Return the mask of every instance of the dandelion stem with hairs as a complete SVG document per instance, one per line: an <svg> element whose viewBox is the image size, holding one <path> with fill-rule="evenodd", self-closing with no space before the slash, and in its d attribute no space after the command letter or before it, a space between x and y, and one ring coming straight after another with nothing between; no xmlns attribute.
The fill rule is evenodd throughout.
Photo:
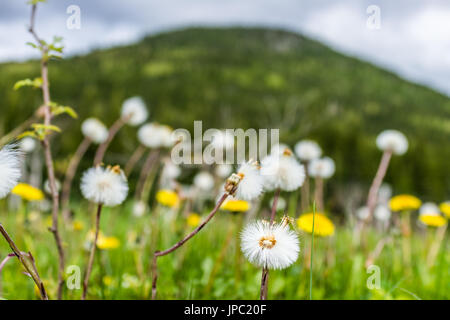
<svg viewBox="0 0 450 320"><path fill-rule="evenodd" d="M141 125L148 117L148 112L145 104L143 100L139 97L133 97L124 101L121 111L121 115L113 124L110 128L106 140L100 144L96 152L94 160L94 166L101 164L104 158L106 152L109 146L121 128L126 124L133 126Z"/></svg>
<svg viewBox="0 0 450 320"><path fill-rule="evenodd" d="M128 193L128 186L126 178L119 166L109 167L104 168L100 166L96 166L87 170L83 175L81 181L81 190L84 197L90 201L98 205L97 210L95 224L95 234L94 241L92 245L86 270L83 285L82 300L86 299L88 291L89 280L92 270L96 249L98 237L100 230L100 219L103 206L113 207L123 203Z"/></svg>
<svg viewBox="0 0 450 320"><path fill-rule="evenodd" d="M102 204L98 204L97 211L95 223L95 234L93 243L90 251L88 263L86 268L85 277L83 283L83 287L82 300L85 300L87 295L88 289L89 280L92 270L94 260L96 251L97 243L100 227L100 219L102 208Z"/></svg>
<svg viewBox="0 0 450 320"><path fill-rule="evenodd" d="M70 212L69 204L72 182L80 162L83 157L92 143L100 144L106 141L108 135L108 131L101 121L95 118L88 118L82 122L81 130L85 138L82 141L70 161L66 171L65 178L62 189L62 197L61 195L62 202L63 216L66 222L68 221Z"/></svg>
<svg viewBox="0 0 450 320"><path fill-rule="evenodd" d="M314 201L313 206L313 220L312 224L311 243L310 263L310 278L309 293L309 297L311 301L312 299L312 290L313 270L313 262L314 242L314 238L315 224L316 204Z"/></svg>

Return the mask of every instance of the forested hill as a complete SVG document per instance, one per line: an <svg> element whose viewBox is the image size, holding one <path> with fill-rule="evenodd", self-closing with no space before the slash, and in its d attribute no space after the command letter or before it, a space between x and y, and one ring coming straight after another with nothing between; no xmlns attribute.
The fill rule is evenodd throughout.
<svg viewBox="0 0 450 320"><path fill-rule="evenodd" d="M392 184L395 192L412 192L436 201L444 200L450 196L450 98L430 89L404 80L392 73L362 61L340 54L321 44L297 34L280 30L235 28L191 28L150 36L133 45L95 51L89 54L50 63L50 75L52 100L75 107L80 116L79 120L62 119L59 124L66 132L54 140L54 148L58 169L62 170L69 156L81 139L80 126L81 120L89 116L98 116L109 126L118 116L122 100L133 95L141 95L149 105L152 120L168 124L175 128L192 128L194 120L204 120L203 127L232 128L280 128L282 141L291 144L306 137L318 140L327 154L337 161L337 173L333 183L352 182L368 184L374 173L381 155L375 146L375 136L384 129L397 129L403 131L410 139L410 151L404 156L394 158L386 180ZM12 89L15 81L39 76L39 64L36 60L23 63L0 64L0 134L6 132L26 119L41 102L40 91L22 87L18 92ZM110 161L120 161L136 148L135 128L128 127L123 131L113 145L109 156Z"/></svg>

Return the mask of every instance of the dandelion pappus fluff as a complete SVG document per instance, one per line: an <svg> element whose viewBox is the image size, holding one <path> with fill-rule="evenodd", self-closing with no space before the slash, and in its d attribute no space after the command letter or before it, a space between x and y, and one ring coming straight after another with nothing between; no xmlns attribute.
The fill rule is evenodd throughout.
<svg viewBox="0 0 450 320"><path fill-rule="evenodd" d="M383 151L388 151L393 153L397 155L403 155L408 149L408 140L404 134L396 130L385 130L378 135L376 140L376 144L379 149Z"/></svg>
<svg viewBox="0 0 450 320"><path fill-rule="evenodd" d="M309 140L303 140L299 142L294 146L294 150L298 158L302 161L303 161L307 162L318 158L322 155L322 151L320 147L315 141Z"/></svg>
<svg viewBox="0 0 450 320"><path fill-rule="evenodd" d="M229 195L233 196L238 199L248 201L252 200L258 197L263 191L263 178L260 173L260 167L258 163L251 160L244 163L238 169L236 174L232 174L227 180L225 186L225 190Z"/></svg>
<svg viewBox="0 0 450 320"><path fill-rule="evenodd" d="M328 157L324 157L324 158L312 160L308 168L308 172L311 177L327 179L331 177L332 177L335 172L335 165L334 161L330 158Z"/></svg>
<svg viewBox="0 0 450 320"><path fill-rule="evenodd" d="M84 120L81 127L81 130L84 136L88 138L93 142L97 144L100 144L106 141L108 137L108 130L104 124L99 120L95 118L89 118L85 120Z"/></svg>
<svg viewBox="0 0 450 320"><path fill-rule="evenodd" d="M132 97L125 100L122 106L121 114L122 118L127 119L127 123L133 126L137 126L143 123L148 117L148 111L145 103L141 97Z"/></svg>
<svg viewBox="0 0 450 320"><path fill-rule="evenodd" d="M305 171L304 166L299 163L294 157L290 149L286 148L283 153L277 154L272 154L263 159L261 165L261 174L264 179L264 188L269 191L279 189L286 191L294 191L302 185L305 179Z"/></svg>
<svg viewBox="0 0 450 320"><path fill-rule="evenodd" d="M21 176L21 152L17 150L14 146L8 145L0 149L0 199L5 197L17 184Z"/></svg>
<svg viewBox="0 0 450 320"><path fill-rule="evenodd" d="M88 169L83 175L81 181L81 192L86 199L94 203L112 207L120 204L124 201L128 193L128 185L127 180L122 170L117 166L112 167L108 166L106 168L99 166Z"/></svg>
<svg viewBox="0 0 450 320"><path fill-rule="evenodd" d="M251 223L245 227L241 234L241 249L245 257L255 266L270 269L284 269L290 266L297 260L300 249L298 236L294 231L290 229L289 224L285 222L272 224L262 220Z"/></svg>

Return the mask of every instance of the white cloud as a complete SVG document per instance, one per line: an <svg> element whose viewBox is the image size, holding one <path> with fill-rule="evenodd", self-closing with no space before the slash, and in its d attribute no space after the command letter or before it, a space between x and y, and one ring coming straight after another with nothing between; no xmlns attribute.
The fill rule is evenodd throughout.
<svg viewBox="0 0 450 320"><path fill-rule="evenodd" d="M93 48L130 43L147 33L188 25L257 25L280 26L315 37L343 52L358 56L390 69L409 79L430 85L450 94L450 37L450 2L443 0L400 0L396 1L384 0L373 1L365 0L228 0L167 0L163 1L151 0L97 0L93 2L78 0L50 0L38 10L38 28L44 39L56 34L64 37L68 54L86 52ZM0 60L23 59L33 56L34 51L23 44L31 39L26 30L29 8L13 0L7 4L0 16ZM82 30L69 30L65 28L67 16L66 7L71 4L76 4L81 7L82 19ZM366 7L374 2L381 7L381 30L369 30L366 26ZM15 16L7 15L12 11Z"/></svg>

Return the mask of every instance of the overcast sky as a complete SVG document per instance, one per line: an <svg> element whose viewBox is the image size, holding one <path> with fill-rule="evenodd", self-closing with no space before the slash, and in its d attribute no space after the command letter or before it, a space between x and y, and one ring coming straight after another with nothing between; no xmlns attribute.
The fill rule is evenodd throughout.
<svg viewBox="0 0 450 320"><path fill-rule="evenodd" d="M134 42L146 34L192 25L206 25L227 26L231 25L272 26L281 27L299 32L322 41L335 49L364 59L391 70L408 79L431 86L450 95L450 0L444 0L48 0L47 4L40 5L37 17L37 31L45 38L49 39L54 35L63 36L67 54L87 52L93 48ZM32 40L26 30L30 11L26 4L27 0L1 0L0 9L0 61L21 60L35 56L34 51L23 43ZM69 30L66 26L66 21L69 15L66 11L70 5L78 5L81 10L81 29ZM366 22L370 15L366 11L369 5L376 5L380 8L381 18L381 29L368 29Z"/></svg>

